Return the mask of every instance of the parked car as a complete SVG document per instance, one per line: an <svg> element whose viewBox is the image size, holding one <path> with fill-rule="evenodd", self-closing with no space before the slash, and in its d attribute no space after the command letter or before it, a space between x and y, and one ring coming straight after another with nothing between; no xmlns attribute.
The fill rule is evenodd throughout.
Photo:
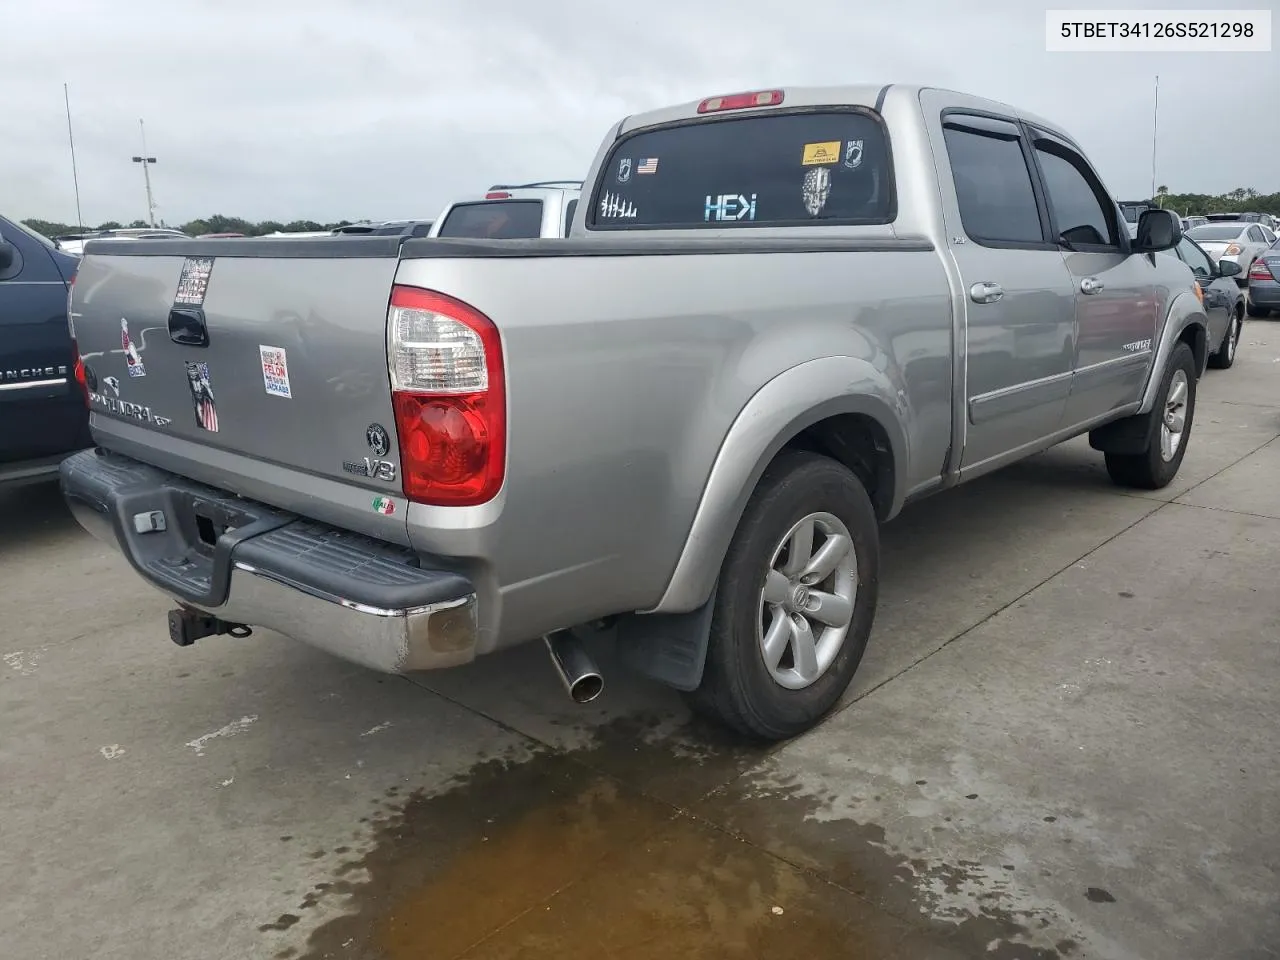
<svg viewBox="0 0 1280 960"><path fill-rule="evenodd" d="M1183 226L1184 232L1198 226L1204 225L1210 222L1206 217L1197 215L1194 215L1183 218Z"/></svg>
<svg viewBox="0 0 1280 960"><path fill-rule="evenodd" d="M541 635L573 699L589 700L601 690L587 625L611 624L623 663L689 694L695 708L754 738L780 739L810 728L843 694L856 670L874 623L880 570L879 525L915 501L1087 432L1117 485L1160 489L1176 476L1190 439L1198 380L1209 358L1207 319L1189 267L1168 255L1182 237L1169 211L1145 210L1133 240L1095 169L1066 130L1002 103L930 88L896 85L772 90L714 97L618 120L600 145L567 238L461 241L334 238L323 247L268 240L93 244L70 305L90 384L96 449L63 463L64 496L84 526L125 552L144 580L175 599L169 634L180 644L257 625L287 634L372 668L395 673L449 667ZM120 399L95 386L125 370L116 345L121 315L134 327L169 329L145 345L146 377L124 381Z"/></svg>
<svg viewBox="0 0 1280 960"><path fill-rule="evenodd" d="M1206 215L1209 222L1238 222L1259 223L1267 227L1270 231L1275 232L1277 225L1276 219L1269 214L1254 212L1238 212L1236 213L1214 213Z"/></svg>
<svg viewBox="0 0 1280 960"><path fill-rule="evenodd" d="M239 232L215 232L197 235L196 239L220 239L243 238L246 234Z"/></svg>
<svg viewBox="0 0 1280 960"><path fill-rule="evenodd" d="M67 326L68 292L80 260L58 249L51 241L15 221L0 216L0 486L56 479L60 460L68 454L92 446L85 393L75 374L79 357Z"/></svg>
<svg viewBox="0 0 1280 960"><path fill-rule="evenodd" d="M431 232L432 237L457 238L504 239L562 238L567 235L581 193L582 181L544 181L517 185L498 184L490 188L483 197L451 203L437 218Z"/></svg>
<svg viewBox="0 0 1280 960"><path fill-rule="evenodd" d="M1123 215L1129 233L1131 237L1135 236L1137 226L1141 213L1149 209L1156 209L1156 207L1148 201L1119 201L1119 205Z"/></svg>
<svg viewBox="0 0 1280 960"><path fill-rule="evenodd" d="M1275 235L1260 224L1235 221L1212 222L1192 229L1186 235L1198 243L1214 261L1229 260L1237 262L1242 269L1237 279L1241 286L1247 285L1247 274L1254 260L1276 240Z"/></svg>
<svg viewBox="0 0 1280 960"><path fill-rule="evenodd" d="M1240 265L1234 260L1214 261L1204 249L1188 236L1183 236L1177 245L1167 252L1186 263L1195 277L1207 321L1207 348L1210 352L1208 365L1218 369L1228 369L1233 365L1246 313L1245 294L1237 282L1240 274Z"/></svg>
<svg viewBox="0 0 1280 960"><path fill-rule="evenodd" d="M1251 317L1265 318L1273 311L1280 312L1280 240L1278 240L1253 262L1248 273L1248 312Z"/></svg>
<svg viewBox="0 0 1280 960"><path fill-rule="evenodd" d="M394 236L398 236L405 239L427 237L434 222L430 220L395 220L391 221L365 222L346 225L333 230L333 235Z"/></svg>
<svg viewBox="0 0 1280 960"><path fill-rule="evenodd" d="M64 252L78 256L83 254L84 244L91 240L108 239L134 239L138 240L165 239L188 239L187 235L178 230L167 228L123 228L89 232L61 237L55 241L56 246Z"/></svg>

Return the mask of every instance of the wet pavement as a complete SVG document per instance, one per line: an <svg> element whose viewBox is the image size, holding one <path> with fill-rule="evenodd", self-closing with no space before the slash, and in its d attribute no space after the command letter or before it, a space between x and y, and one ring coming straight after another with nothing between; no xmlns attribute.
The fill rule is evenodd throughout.
<svg viewBox="0 0 1280 960"><path fill-rule="evenodd" d="M619 673L604 642L605 696L584 708L568 702L537 645L413 681L374 675L272 634L208 639L182 650L167 641L164 599L145 590L121 560L82 533L47 487L0 494L0 953L15 960L243 960L484 960L608 958L1075 958L1239 960L1280 956L1280 603L1273 579L1280 566L1280 324L1247 323L1236 367L1203 380L1191 446L1178 482L1151 495L1117 491L1081 440L911 508L886 529L881 613L859 676L841 708L813 733L771 750L745 746L690 718L676 694Z"/></svg>

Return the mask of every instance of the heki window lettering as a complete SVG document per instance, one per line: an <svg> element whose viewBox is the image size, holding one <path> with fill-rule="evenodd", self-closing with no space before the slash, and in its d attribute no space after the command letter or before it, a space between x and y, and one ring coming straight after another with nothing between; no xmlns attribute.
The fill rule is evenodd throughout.
<svg viewBox="0 0 1280 960"><path fill-rule="evenodd" d="M748 196L740 194L707 195L705 200L704 215L704 222L717 221L738 221L745 220L754 221L756 214L756 204L757 194L753 193Z"/></svg>

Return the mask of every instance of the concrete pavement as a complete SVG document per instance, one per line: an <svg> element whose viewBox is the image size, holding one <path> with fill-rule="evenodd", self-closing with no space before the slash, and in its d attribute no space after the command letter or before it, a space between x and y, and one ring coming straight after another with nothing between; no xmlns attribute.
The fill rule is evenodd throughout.
<svg viewBox="0 0 1280 960"><path fill-rule="evenodd" d="M208 960L212 958L749 958L1117 958L1237 960L1280 956L1280 598L1271 582L1280 566L1280 325L1248 321L1235 369L1206 374L1184 470L1170 489L1139 495L1110 487L1098 456L1079 441L911 508L886 529L881 613L864 664L842 709L812 734L770 751L747 748L690 719L676 695L608 669L605 696L585 708L568 703L537 646L411 681L371 674L274 635L210 639L184 650L167 642L164 599L143 588L126 564L80 531L49 488L0 495L0 944L14 960Z"/></svg>

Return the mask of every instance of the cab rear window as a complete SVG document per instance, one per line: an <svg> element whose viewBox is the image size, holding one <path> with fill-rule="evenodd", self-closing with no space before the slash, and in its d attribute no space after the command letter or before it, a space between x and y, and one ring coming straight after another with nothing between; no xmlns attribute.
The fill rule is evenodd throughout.
<svg viewBox="0 0 1280 960"><path fill-rule="evenodd" d="M869 111L847 109L782 113L700 121L642 131L619 142L602 168L588 221L592 229L670 229L889 223L895 215L894 185L888 144L882 121Z"/></svg>
<svg viewBox="0 0 1280 960"><path fill-rule="evenodd" d="M471 203L456 204L449 213L437 236L444 238L517 239L539 237L541 233L542 215L542 200L500 201L496 200Z"/></svg>

